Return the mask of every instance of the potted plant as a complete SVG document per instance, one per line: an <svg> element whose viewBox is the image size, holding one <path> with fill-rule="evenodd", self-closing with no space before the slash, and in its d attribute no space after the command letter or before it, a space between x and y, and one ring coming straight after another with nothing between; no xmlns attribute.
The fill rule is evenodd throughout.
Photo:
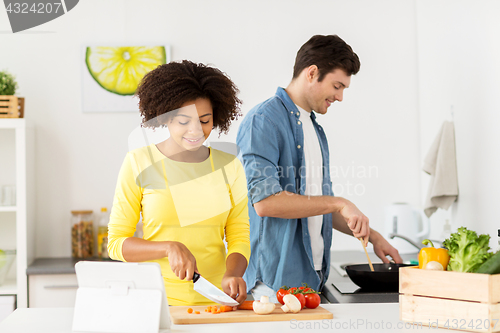
<svg viewBox="0 0 500 333"><path fill-rule="evenodd" d="M17 83L14 76L6 71L0 71L0 118L22 118L24 115L24 98L15 96L14 95L18 87Z"/></svg>

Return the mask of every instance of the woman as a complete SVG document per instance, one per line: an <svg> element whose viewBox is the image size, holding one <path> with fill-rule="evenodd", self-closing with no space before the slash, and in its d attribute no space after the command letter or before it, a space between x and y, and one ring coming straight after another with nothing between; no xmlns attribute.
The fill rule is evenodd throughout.
<svg viewBox="0 0 500 333"><path fill-rule="evenodd" d="M109 240L108 249L111 259L136 262L151 261L160 263L170 305L208 305L213 303L193 290L192 274L196 271L240 303L246 299L246 284L242 278L248 262L250 251L246 180L243 167L235 156L202 145L215 127L221 132L227 132L231 122L239 116L241 102L236 96L238 90L232 81L218 69L184 60L159 66L144 77L137 90L140 111L143 118L142 127L167 126L170 137L163 142L134 150L128 153L120 171L109 226ZM133 237L141 212L143 221L143 239Z"/></svg>

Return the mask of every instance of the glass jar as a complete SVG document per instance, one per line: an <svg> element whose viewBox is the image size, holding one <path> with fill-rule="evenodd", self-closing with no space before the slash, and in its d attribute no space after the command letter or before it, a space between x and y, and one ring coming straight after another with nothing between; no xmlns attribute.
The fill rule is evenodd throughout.
<svg viewBox="0 0 500 333"><path fill-rule="evenodd" d="M93 219L92 221L93 214L93 210L83 210L81 211L71 211L72 215L72 228L71 233L72 255L73 258L81 259L93 257L94 241L94 236Z"/></svg>
<svg viewBox="0 0 500 333"><path fill-rule="evenodd" d="M109 214L106 207L102 207L100 215L98 220L97 241L97 256L101 259L110 259L107 251L108 237L108 232Z"/></svg>

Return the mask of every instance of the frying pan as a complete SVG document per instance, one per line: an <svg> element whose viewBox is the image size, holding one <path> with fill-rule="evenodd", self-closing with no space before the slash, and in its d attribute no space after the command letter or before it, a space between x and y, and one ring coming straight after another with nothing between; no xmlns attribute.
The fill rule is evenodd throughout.
<svg viewBox="0 0 500 333"><path fill-rule="evenodd" d="M389 291L398 292L399 288L399 267L416 266L409 264L383 263L375 263L373 265L374 271L372 272L368 264L361 264L349 265L345 267L345 270L352 281L353 282L364 290Z"/></svg>

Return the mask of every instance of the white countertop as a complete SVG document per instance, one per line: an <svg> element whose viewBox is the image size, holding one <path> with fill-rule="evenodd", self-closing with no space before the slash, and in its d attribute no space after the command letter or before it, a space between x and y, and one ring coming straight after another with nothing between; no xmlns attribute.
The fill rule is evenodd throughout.
<svg viewBox="0 0 500 333"><path fill-rule="evenodd" d="M417 327L399 320L399 303L362 303L360 304L321 304L322 307L333 313L334 318L330 320L296 321L235 323L186 325L172 325L170 332L236 333L297 332L407 332L416 332L431 329L426 326ZM0 333L71 333L73 308L25 308L17 310L0 323ZM431 332L450 332L450 330L433 328Z"/></svg>

